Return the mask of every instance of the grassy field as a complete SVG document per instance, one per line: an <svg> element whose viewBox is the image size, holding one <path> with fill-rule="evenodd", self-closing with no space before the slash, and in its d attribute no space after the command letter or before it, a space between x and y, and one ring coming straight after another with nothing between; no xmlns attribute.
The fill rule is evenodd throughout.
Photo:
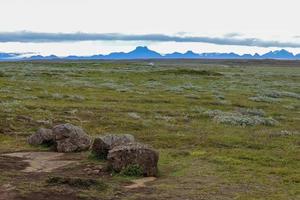
<svg viewBox="0 0 300 200"><path fill-rule="evenodd" d="M38 151L47 149L37 149L26 144L26 137L42 126L49 127L53 124L69 122L83 127L90 135L95 136L108 133L131 133L140 141L151 145L160 151L159 169L160 177L146 188L133 191L123 191L122 186L129 178L116 175L100 178L108 184L106 190L73 190L69 188L47 188L44 183L46 175L42 177L29 176L16 170L0 168L0 184L11 182L16 183L17 191L25 196L31 193L42 193L46 190L63 191L71 191L76 198L91 199L125 199L236 199L241 200L260 199L293 200L300 199L300 63L273 61L201 61L185 60L169 61L124 61L74 62L34 62L0 63L0 153L20 151ZM96 162L83 155L82 163ZM30 188L26 186L29 182L34 183Z"/></svg>

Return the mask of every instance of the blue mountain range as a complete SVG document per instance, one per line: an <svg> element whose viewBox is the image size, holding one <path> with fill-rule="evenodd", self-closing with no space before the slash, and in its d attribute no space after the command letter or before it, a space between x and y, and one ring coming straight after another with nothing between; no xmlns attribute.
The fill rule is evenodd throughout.
<svg viewBox="0 0 300 200"><path fill-rule="evenodd" d="M187 51L186 53L182 53L176 52L168 54L163 55L159 53L152 50L145 46L138 46L132 51L126 53L124 52L114 52L107 55L97 54L99 55L85 56L79 56L73 55L65 57L59 57L55 55L45 56L37 55L29 57L23 57L19 54L5 53L0 53L0 60L4 61L11 60L61 60L59 59L66 60L96 60L107 59L116 60L120 59L124 60L128 59L269 59L292 60L300 60L300 54L294 55L294 54L283 49L281 50L271 51L265 54L260 55L256 53L253 55L249 54L245 54L241 55L234 53L202 53L198 54L191 51Z"/></svg>

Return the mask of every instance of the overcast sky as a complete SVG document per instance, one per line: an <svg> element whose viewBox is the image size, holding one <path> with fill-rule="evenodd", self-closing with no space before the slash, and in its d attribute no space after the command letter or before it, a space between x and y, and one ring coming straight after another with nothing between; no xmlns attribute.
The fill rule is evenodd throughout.
<svg viewBox="0 0 300 200"><path fill-rule="evenodd" d="M262 53L272 50L284 48L294 53L300 53L300 28L299 24L300 14L299 10L300 0L271 1L267 0L155 0L30 0L0 0L0 52L31 52L45 55L54 54L62 56L73 54L79 55L104 54L114 51L129 51L139 45L145 46L162 53L167 53L175 51L183 52L190 50L197 52L211 52Z"/></svg>

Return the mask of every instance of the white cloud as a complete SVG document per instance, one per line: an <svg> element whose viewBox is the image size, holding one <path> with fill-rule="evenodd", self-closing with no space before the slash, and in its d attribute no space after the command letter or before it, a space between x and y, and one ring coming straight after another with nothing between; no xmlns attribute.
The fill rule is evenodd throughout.
<svg viewBox="0 0 300 200"><path fill-rule="evenodd" d="M39 32L68 32L107 33L114 32L128 34L144 34L155 33L171 35L183 32L187 32L191 35L198 35L210 37L220 37L230 33L239 33L246 38L259 38L263 40L273 40L280 41L299 42L299 38L295 38L294 35L300 35L300 26L298 26L300 15L299 9L300 5L300 0L271 1L267 0L228 0L224 1L216 0L118 0L14 0L0 0L0 6L1 10L0 15L0 32L7 32L25 30ZM65 46L70 44L61 44L50 49L51 44L36 44L48 49L49 53L61 52ZM235 49L236 48L216 45L214 51ZM15 44L15 51L18 51L27 45ZM202 51L207 45L199 44L195 45L199 47L198 51ZM189 49L188 44L176 44L179 50L184 46ZM5 49L8 44L0 44L0 50ZM89 52L82 48L81 54L85 54ZM250 49L259 50L260 48L253 47ZM247 46L242 48L246 50L250 50ZM26 49L26 51L33 51L33 49ZM117 48L116 46L111 46L104 49L112 47ZM293 51L299 51L296 49L291 49ZM96 49L102 48L99 45ZM123 49L121 45L118 49ZM122 42L123 46L127 44Z"/></svg>

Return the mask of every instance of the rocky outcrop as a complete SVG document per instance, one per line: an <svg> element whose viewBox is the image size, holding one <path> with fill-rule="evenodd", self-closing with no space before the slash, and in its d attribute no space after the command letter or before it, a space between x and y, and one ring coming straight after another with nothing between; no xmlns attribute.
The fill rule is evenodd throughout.
<svg viewBox="0 0 300 200"><path fill-rule="evenodd" d="M55 126L54 126L52 130L54 135L56 144L56 148L58 152L75 152L87 150L89 149L92 141L90 137L84 132L82 128L75 126L71 124L63 124Z"/></svg>
<svg viewBox="0 0 300 200"><path fill-rule="evenodd" d="M40 145L44 144L50 146L54 144L55 144L55 140L54 135L51 129L41 128L39 129L38 129L36 133L32 135L28 138L28 143L32 145Z"/></svg>
<svg viewBox="0 0 300 200"><path fill-rule="evenodd" d="M155 150L148 146L143 144L137 143L130 143L128 144L116 146L113 149L109 150L109 152L107 157L108 159L109 165L113 170L117 172L121 172L124 169L130 166L134 166L138 165L143 171L143 175L146 176L157 176L158 172L158 168L157 165L159 157L159 154Z"/></svg>
<svg viewBox="0 0 300 200"><path fill-rule="evenodd" d="M106 159L109 151L110 150L114 147L116 146L123 145L134 142L134 136L127 134L121 135L117 135L109 134L111 135L106 135L101 137L95 138L92 147L92 152L99 158Z"/></svg>
<svg viewBox="0 0 300 200"><path fill-rule="evenodd" d="M28 143L32 145L40 145L45 144L52 147L55 151L62 152L74 152L87 150L90 148L92 141L91 143L91 139L82 129L82 128L75 126L71 124L62 124L56 126L51 129L41 128L34 134L29 137L28 139Z"/></svg>

